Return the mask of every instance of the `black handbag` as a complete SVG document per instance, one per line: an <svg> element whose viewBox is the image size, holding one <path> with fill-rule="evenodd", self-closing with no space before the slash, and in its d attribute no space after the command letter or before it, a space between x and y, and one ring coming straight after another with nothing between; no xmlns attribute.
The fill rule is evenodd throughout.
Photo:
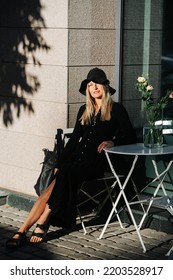
<svg viewBox="0 0 173 280"><path fill-rule="evenodd" d="M55 143L53 151L51 151L47 149L43 149L44 155L44 159L42 163L41 164L43 165L39 176L35 185L34 184L34 188L37 194L39 197L50 184L54 178L54 171L56 164L57 160L60 156L63 148L62 134L62 130L61 129L57 129L57 133L55 137Z"/></svg>

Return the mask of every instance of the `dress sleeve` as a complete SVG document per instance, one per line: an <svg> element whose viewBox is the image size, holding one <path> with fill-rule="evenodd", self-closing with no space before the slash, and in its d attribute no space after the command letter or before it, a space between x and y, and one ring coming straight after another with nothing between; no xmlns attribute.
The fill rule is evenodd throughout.
<svg viewBox="0 0 173 280"><path fill-rule="evenodd" d="M69 158L69 157L73 152L75 150L76 146L79 142L80 139L82 135L82 126L80 120L81 117L85 108L84 104L83 106L81 106L79 110L77 115L76 124L75 124L73 132L70 138L62 152L62 153L59 159L57 159L56 166L58 168L60 167L65 160Z"/></svg>
<svg viewBox="0 0 173 280"><path fill-rule="evenodd" d="M115 105L113 108L113 114L118 127L114 140L113 140L115 145L119 145L132 144L137 142L137 138L135 129L133 127L128 114L126 110L123 105L119 103L115 103Z"/></svg>

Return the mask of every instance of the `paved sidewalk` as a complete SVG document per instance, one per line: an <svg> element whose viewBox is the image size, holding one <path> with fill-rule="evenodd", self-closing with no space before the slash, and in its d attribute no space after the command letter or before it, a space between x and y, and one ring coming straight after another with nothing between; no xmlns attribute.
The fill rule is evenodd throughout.
<svg viewBox="0 0 173 280"><path fill-rule="evenodd" d="M26 245L17 250L5 249L5 242L7 238L11 237L12 233L18 229L28 213L25 211L16 209L6 205L2 205L0 208L0 260L16 260L20 259L27 260L35 259L40 260L94 260L143 260L141 259L148 260L167 259L165 255L173 245L173 234L169 234L150 229L143 229L141 232L144 241L148 251L145 253L142 252L142 248L135 230L132 226L127 227L126 230L120 228L118 222L111 223L108 228L103 239L97 241L97 238L101 229L91 228L88 229L88 234L84 235L80 226L73 231L64 230L60 228L51 227L47 237L47 242L35 245Z"/></svg>

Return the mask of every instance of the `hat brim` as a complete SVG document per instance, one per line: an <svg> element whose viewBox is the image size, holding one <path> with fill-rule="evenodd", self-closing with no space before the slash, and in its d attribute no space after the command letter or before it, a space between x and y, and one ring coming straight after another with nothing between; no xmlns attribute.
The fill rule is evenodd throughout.
<svg viewBox="0 0 173 280"><path fill-rule="evenodd" d="M79 91L81 94L86 95L86 90L87 84L91 81L87 79L86 79L82 81ZM116 91L115 89L108 84L109 91L112 96ZM108 81L102 85L104 85L108 83L110 81L106 80Z"/></svg>

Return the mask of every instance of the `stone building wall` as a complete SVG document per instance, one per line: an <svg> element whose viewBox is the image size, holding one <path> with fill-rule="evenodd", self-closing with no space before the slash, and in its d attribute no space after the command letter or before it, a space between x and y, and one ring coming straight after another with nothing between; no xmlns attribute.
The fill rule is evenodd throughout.
<svg viewBox="0 0 173 280"><path fill-rule="evenodd" d="M33 186L38 176L41 167L40 163L43 159L43 148L53 148L55 131L57 127L65 127L67 124L67 110L68 44L68 0L40 0L20 1L2 0L0 6L0 72L0 141L1 145L0 158L0 187L23 193L35 195Z"/></svg>
<svg viewBox="0 0 173 280"><path fill-rule="evenodd" d="M85 102L85 97L80 94L78 90L81 82L86 76L90 69L97 66L105 70L113 87L118 88L118 70L120 66L122 77L122 90L120 100L126 108L135 127L141 126L140 114L141 104L141 98L134 88L135 81L138 75L142 74L143 69L148 67L155 87L157 96L160 85L160 65L162 26L162 0L124 0L124 19L122 23L123 42L121 66L117 64L120 26L117 25L117 19L120 15L120 0L39 0L21 1L1 0L0 9L0 134L1 149L0 154L0 188L3 188L27 194L35 195L33 188L41 168L40 163L43 159L42 148L53 148L55 131L59 127L73 127L79 106ZM151 15L147 14L146 4L151 4ZM147 34L145 23L151 20L149 29ZM119 94L118 90L113 99L118 100ZM146 54L148 55L149 63L144 59ZM144 14L148 16L144 22Z"/></svg>
<svg viewBox="0 0 173 280"><path fill-rule="evenodd" d="M81 81L86 78L88 71L93 67L100 67L106 72L113 86L115 86L115 54L116 32L115 20L116 8L116 0L110 0L107 1L103 0L96 1L90 0L82 1L84 0L69 0L69 14L68 18L69 36L68 61L69 70L68 83L69 124L69 128L74 126L76 114L79 107L85 100L85 98L78 91Z"/></svg>
<svg viewBox="0 0 173 280"><path fill-rule="evenodd" d="M1 101L0 106L0 141L1 145L0 158L0 187L26 194L35 195L33 187L40 172L43 155L42 148L53 148L55 131L59 127L74 126L78 108L85 99L78 92L81 80L85 78L90 68L97 66L103 68L114 86L115 44L115 0L101 1L88 0L43 0L17 1L2 0L0 12L0 35L1 39L0 50L0 95Z"/></svg>

